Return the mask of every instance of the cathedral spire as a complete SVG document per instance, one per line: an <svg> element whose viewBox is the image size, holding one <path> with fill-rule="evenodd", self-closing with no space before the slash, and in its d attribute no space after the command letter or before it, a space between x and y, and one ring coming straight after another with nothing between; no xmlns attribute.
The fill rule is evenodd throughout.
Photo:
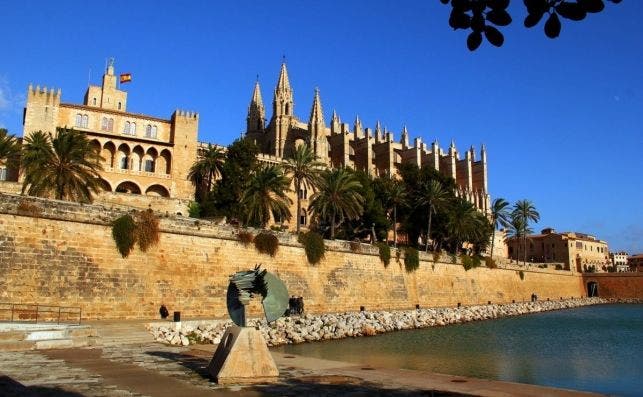
<svg viewBox="0 0 643 397"><path fill-rule="evenodd" d="M285 61L285 59L283 63L282 63L277 85L276 90L279 91L290 91L291 89L289 81L287 69Z"/></svg>
<svg viewBox="0 0 643 397"><path fill-rule="evenodd" d="M254 131L259 131L264 129L265 119L265 109L262 98L260 87L258 79L255 84L251 100L248 108L247 121L247 132Z"/></svg>
<svg viewBox="0 0 643 397"><path fill-rule="evenodd" d="M406 125L404 125L401 133L401 137L400 144L401 142L404 148L408 148L409 146L409 136L408 131Z"/></svg>
<svg viewBox="0 0 643 397"><path fill-rule="evenodd" d="M340 132L340 127L341 121L335 110L333 108L333 113L331 119L331 132L332 134L336 134Z"/></svg>
<svg viewBox="0 0 643 397"><path fill-rule="evenodd" d="M312 107L309 122L310 125L317 124L321 124L321 126L325 126L324 116L319 93L319 89L315 87L315 93Z"/></svg>

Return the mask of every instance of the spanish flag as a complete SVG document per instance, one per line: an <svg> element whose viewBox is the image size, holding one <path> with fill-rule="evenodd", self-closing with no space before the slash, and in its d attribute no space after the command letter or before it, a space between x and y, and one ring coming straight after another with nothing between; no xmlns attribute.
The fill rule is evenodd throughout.
<svg viewBox="0 0 643 397"><path fill-rule="evenodd" d="M121 85L123 83L131 82L132 78L132 77L131 73L123 73L125 74L120 74L120 81Z"/></svg>

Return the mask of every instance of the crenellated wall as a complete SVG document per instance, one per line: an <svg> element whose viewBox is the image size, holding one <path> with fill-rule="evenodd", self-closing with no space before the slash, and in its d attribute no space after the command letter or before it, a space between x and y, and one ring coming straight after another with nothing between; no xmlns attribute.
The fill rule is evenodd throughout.
<svg viewBox="0 0 643 397"><path fill-rule="evenodd" d="M461 265L432 262L431 257L422 253L420 269L408 274L394 256L386 269L372 246L362 245L362 253L352 252L346 242L329 241L325 259L315 266L308 264L302 247L291 234L279 234L280 246L275 258L255 252L254 245L245 247L236 240L236 229L183 217L162 217L160 243L145 254L136 249L125 259L120 256L112 239L110 222L125 212L96 205L82 205L10 195L0 195L0 301L75 306L82 307L84 318L100 319L115 318L153 318L158 316L158 308L163 302L171 311L180 310L184 318L205 317L222 317L226 315L225 295L229 274L261 264L284 280L291 294L304 296L306 310L313 312L356 311L362 305L369 309L399 309L420 306L434 306L527 300L534 291L541 299L580 296L585 294L581 277L569 272L546 269L524 270L524 281L516 269L497 269L477 268L466 272ZM258 314L260 308L257 300L251 307L251 314Z"/></svg>

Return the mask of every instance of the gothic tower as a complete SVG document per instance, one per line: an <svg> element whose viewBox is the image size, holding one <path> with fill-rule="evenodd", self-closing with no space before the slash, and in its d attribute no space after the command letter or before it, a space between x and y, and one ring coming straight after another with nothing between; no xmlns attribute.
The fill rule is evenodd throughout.
<svg viewBox="0 0 643 397"><path fill-rule="evenodd" d="M247 132L263 132L265 125L265 110L264 105L262 99L259 82L258 80L255 85L250 104L248 108L247 121Z"/></svg>
<svg viewBox="0 0 643 397"><path fill-rule="evenodd" d="M328 162L328 140L326 134L326 130L322 106L319 94L319 90L315 88L315 94L312 107L308 125L308 130L310 134L310 144L317 158L324 162Z"/></svg>
<svg viewBox="0 0 643 397"><path fill-rule="evenodd" d="M271 123L273 136L269 138L269 146L270 154L280 157L284 157L284 148L286 144L287 135L293 118L294 110L294 105L293 94L288 77L285 61L281 66L281 70L273 98L273 113Z"/></svg>

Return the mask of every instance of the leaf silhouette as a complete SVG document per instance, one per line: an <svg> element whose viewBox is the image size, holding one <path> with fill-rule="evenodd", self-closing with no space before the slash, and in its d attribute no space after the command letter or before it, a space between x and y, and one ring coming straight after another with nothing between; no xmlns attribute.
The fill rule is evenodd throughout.
<svg viewBox="0 0 643 397"><path fill-rule="evenodd" d="M487 20L498 26L505 26L509 25L512 21L511 17L507 11L499 9L493 9L487 13Z"/></svg>
<svg viewBox="0 0 643 397"><path fill-rule="evenodd" d="M468 35L467 42L467 46L470 51L473 51L477 49L480 45L482 41L482 37L481 33L477 31L473 31Z"/></svg>
<svg viewBox="0 0 643 397"><path fill-rule="evenodd" d="M468 29L471 25L471 17L467 14L465 12L457 11L454 9L451 14L449 21L449 25L454 29Z"/></svg>
<svg viewBox="0 0 643 397"><path fill-rule="evenodd" d="M524 21L524 26L528 28L534 27L535 26L539 23L542 18L544 14L545 13L535 13L533 14L528 14Z"/></svg>
<svg viewBox="0 0 643 397"><path fill-rule="evenodd" d="M494 10L503 10L507 8L510 2L510 0L488 0L486 5Z"/></svg>
<svg viewBox="0 0 643 397"><path fill-rule="evenodd" d="M479 32L483 30L485 26L485 20L482 14L480 13L475 13L471 21L471 26L472 30Z"/></svg>
<svg viewBox="0 0 643 397"><path fill-rule="evenodd" d="M580 21L586 17L586 12L584 8L578 3L573 3L565 1L555 7L558 14L565 18L576 21Z"/></svg>
<svg viewBox="0 0 643 397"><path fill-rule="evenodd" d="M499 30L492 26L486 26L485 29L485 36L490 43L495 46L498 47L502 46L504 42L504 36Z"/></svg>
<svg viewBox="0 0 643 397"><path fill-rule="evenodd" d="M559 36L561 29L561 24L557 14L552 12L549 17L545 24L544 30L547 37L551 38L555 38Z"/></svg>

